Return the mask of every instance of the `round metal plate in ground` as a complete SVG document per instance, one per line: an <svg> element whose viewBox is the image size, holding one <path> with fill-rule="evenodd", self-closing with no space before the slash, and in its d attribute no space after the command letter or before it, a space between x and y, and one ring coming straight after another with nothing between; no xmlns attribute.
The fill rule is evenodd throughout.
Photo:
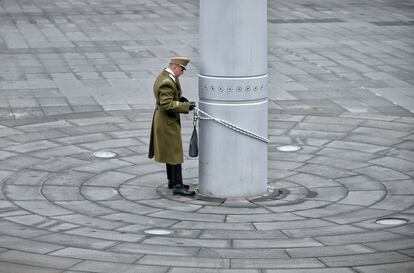
<svg viewBox="0 0 414 273"><path fill-rule="evenodd" d="M100 150L102 151L97 151L93 153L94 156L98 158L106 158L106 159L110 158L114 158L118 155L114 152L105 150Z"/></svg>
<svg viewBox="0 0 414 273"><path fill-rule="evenodd" d="M299 147L301 146L295 145L284 145L276 147L277 150L284 152L293 152L298 151L303 148Z"/></svg>
<svg viewBox="0 0 414 273"><path fill-rule="evenodd" d="M174 231L165 229L150 229L143 231L148 234L155 235L169 235L174 233Z"/></svg>
<svg viewBox="0 0 414 273"><path fill-rule="evenodd" d="M384 219L379 219L375 221L377 224L386 225L402 225L408 223L408 220L399 218L382 218Z"/></svg>

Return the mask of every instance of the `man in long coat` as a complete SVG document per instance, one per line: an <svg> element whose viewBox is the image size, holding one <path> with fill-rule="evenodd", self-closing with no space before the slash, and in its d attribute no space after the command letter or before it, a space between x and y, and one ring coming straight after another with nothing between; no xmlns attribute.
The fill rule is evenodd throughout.
<svg viewBox="0 0 414 273"><path fill-rule="evenodd" d="M184 185L182 179L182 172L181 165L183 162L183 151L181 135L180 113L187 113L195 108L195 102L189 102L182 94L181 87L178 79L184 72L190 60L182 56L171 59L169 66L162 71L156 78L153 89L156 105L153 116L150 140L149 153L149 158L154 158L156 162L166 163L166 167L168 183L168 188L173 189L173 194L188 195L194 195L195 191L190 191L188 185Z"/></svg>

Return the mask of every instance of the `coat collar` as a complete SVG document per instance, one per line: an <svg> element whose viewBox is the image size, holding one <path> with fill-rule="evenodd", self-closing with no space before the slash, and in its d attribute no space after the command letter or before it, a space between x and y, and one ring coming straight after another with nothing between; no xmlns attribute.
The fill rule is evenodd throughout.
<svg viewBox="0 0 414 273"><path fill-rule="evenodd" d="M164 72L165 71L166 71L171 79L172 79L176 84L177 80L172 70L168 68L165 68Z"/></svg>

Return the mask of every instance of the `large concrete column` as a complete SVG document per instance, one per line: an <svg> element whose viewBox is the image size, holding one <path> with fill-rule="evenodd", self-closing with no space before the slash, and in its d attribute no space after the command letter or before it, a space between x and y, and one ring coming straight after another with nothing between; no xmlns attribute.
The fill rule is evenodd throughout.
<svg viewBox="0 0 414 273"><path fill-rule="evenodd" d="M262 136L267 138L267 0L200 0L200 50L199 103L200 109L216 117L227 121ZM267 143L236 132L214 121L200 119L199 148L199 189L201 194L217 197L246 197L262 195L267 192Z"/></svg>

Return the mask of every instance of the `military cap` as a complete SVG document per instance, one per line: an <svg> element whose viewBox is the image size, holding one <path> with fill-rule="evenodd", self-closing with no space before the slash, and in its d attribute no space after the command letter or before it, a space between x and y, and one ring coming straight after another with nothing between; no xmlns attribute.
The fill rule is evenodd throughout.
<svg viewBox="0 0 414 273"><path fill-rule="evenodd" d="M185 70L186 70L186 66L190 61L191 60L185 57L175 57L170 60L170 61L171 64L175 64L180 66L181 67Z"/></svg>

